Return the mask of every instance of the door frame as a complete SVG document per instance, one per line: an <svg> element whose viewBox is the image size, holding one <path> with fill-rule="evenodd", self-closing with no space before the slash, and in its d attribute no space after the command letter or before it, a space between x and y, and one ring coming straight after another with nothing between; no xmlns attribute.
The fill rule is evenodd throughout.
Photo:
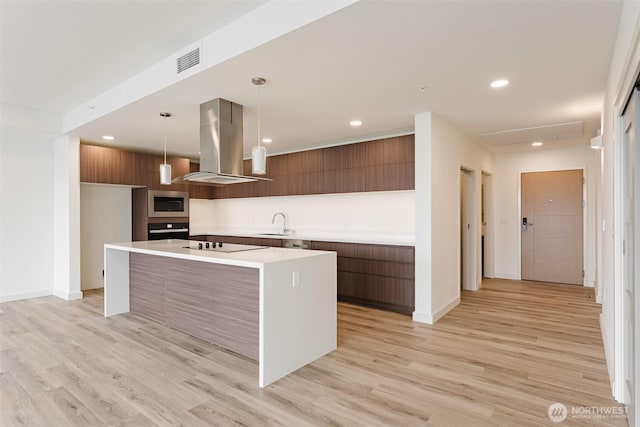
<svg viewBox="0 0 640 427"><path fill-rule="evenodd" d="M485 224L484 253L485 257L484 264L485 277L490 278L495 277L494 248L494 219L493 196L493 177L491 173L482 170L481 175L481 179L484 180L485 185L484 194Z"/></svg>
<svg viewBox="0 0 640 427"><path fill-rule="evenodd" d="M517 178L518 190L517 195L518 215L516 224L518 228L517 239L517 253L519 261L518 266L518 280L522 280L522 237L520 221L522 217L522 199L521 178L523 173L551 172L569 170L582 170L583 178L582 194L583 200L583 231L583 270L585 271L582 286L589 287L594 287L588 284L586 270L588 254L589 240L587 223L589 202L588 197L588 168L585 166L575 166L577 167L546 168L531 170L525 169L517 171Z"/></svg>
<svg viewBox="0 0 640 427"><path fill-rule="evenodd" d="M481 289L481 273L480 257L481 243L480 196L481 172L474 169L463 164L459 164L458 173L458 190L460 193L461 185L461 173L468 173L471 179L470 199L469 203L471 216L470 227L470 251L467 271L472 271L472 276L471 285L463 289L474 291ZM461 242L462 242L461 227L458 227L458 240L459 244L458 257L458 270L459 284L458 288L460 293L462 281L461 273L462 269ZM461 194L459 194L458 203L458 218L461 219L462 215L462 211Z"/></svg>
<svg viewBox="0 0 640 427"><path fill-rule="evenodd" d="M625 259L622 246L625 239L624 226L625 207L624 182L629 177L624 175L628 170L622 166L625 162L623 145L625 130L623 115L625 103L622 108L614 107L615 118L613 122L614 128L614 223L621 225L614 228L614 352L614 375L612 387L614 398L628 406L630 402L626 392L625 363L625 357L627 349L625 337L625 324L629 319L625 318L626 311L624 306L625 280ZM640 261L640 143L634 147L634 169L636 173L634 178L633 211L634 230L633 234L634 258L633 262L636 266ZM630 302L634 305L635 320L634 325L634 347L636 356L640 354L640 271L636 270L634 278L634 301ZM640 414L638 405L640 394L640 365L635 364L634 371L634 410L635 421L640 420ZM640 141L640 123L638 124L636 142ZM632 90L629 96L629 102L635 102L631 99L636 91ZM640 116L640 112L636 111L635 116ZM634 96L640 97L640 92ZM640 107L640 101L635 107Z"/></svg>
<svg viewBox="0 0 640 427"><path fill-rule="evenodd" d="M611 137L608 141L611 146L613 165L612 175L614 192L611 218L605 217L601 211L598 216L598 223L603 223L602 240L607 239L613 234L612 254L606 254L613 257L612 263L613 273L613 295L606 298L613 298L613 354L609 354L609 350L605 346L605 354L609 371L613 374L610 378L613 395L616 400L621 401L623 394L624 374L621 361L623 353L619 336L622 330L623 314L621 294L622 290L622 227L616 226L621 223L621 167L620 169L622 132L623 125L622 114L625 105L634 89L640 70L640 24L636 23L629 41L624 59L621 63L622 67L616 87L610 89L614 100L604 102L611 102L611 111L604 110L601 116L604 122L606 114L610 114L608 118L613 117ZM640 316L636 316L636 349L640 355ZM636 398L640 395L640 369L636 369ZM609 280L610 276L605 277L599 272L600 285L604 296L604 282ZM640 225L640 211L636 211L634 221ZM640 306L639 291L636 295L636 304ZM598 249L599 253L603 251L603 245L599 242ZM603 339L607 329L603 327L601 319L601 328L603 332ZM611 223L604 227L604 219L608 219ZM639 405L636 400L636 412ZM603 261L600 255L598 261Z"/></svg>
<svg viewBox="0 0 640 427"><path fill-rule="evenodd" d="M476 238L475 204L475 176L474 172L465 168L461 167L459 176L460 184L459 188L460 194L459 218L460 222L459 233L460 255L460 278L459 282L461 290L475 290L477 281L476 274ZM465 233L463 220L466 216L468 220L468 232ZM464 184L465 176L468 184Z"/></svg>

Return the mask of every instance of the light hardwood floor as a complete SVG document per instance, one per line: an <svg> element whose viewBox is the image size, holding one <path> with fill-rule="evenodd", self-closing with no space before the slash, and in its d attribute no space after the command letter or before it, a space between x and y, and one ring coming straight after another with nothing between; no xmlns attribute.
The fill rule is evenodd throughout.
<svg viewBox="0 0 640 427"><path fill-rule="evenodd" d="M102 292L87 292L83 300L68 302L49 297L0 304L0 426L144 426L167 425L198 426L214 425L281 426L328 425L371 426L530 426L551 425L627 425L624 419L572 418L571 407L616 407L610 395L598 320L600 308L595 304L592 290L576 286L489 280L480 292L463 292L462 303L434 326L413 323L410 317L346 304L338 304L338 350L264 389L257 388L257 364L248 360L132 314L102 318ZM564 422L557 424L547 418L547 409L552 402L563 402L571 412Z"/></svg>

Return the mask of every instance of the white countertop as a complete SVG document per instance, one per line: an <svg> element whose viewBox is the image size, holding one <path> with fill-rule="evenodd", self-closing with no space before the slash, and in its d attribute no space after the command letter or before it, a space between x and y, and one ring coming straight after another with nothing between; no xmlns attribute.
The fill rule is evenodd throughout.
<svg viewBox="0 0 640 427"><path fill-rule="evenodd" d="M105 244L105 248L161 256L205 262L259 268L267 264L312 257L328 252L324 251L315 251L300 249L275 248L271 247L262 249L226 253L186 248L185 246L193 245L195 241L174 239L167 240L145 241Z"/></svg>
<svg viewBox="0 0 640 427"><path fill-rule="evenodd" d="M231 228L205 227L191 226L190 231L190 235L194 236L199 235L211 235L262 238L285 239L299 239L315 241L352 243L373 244L405 246L415 246L415 237L413 233L398 233L378 231L351 231L347 232L335 231L302 230L296 231L289 235L274 235L265 233L276 233L280 230L274 229L269 229Z"/></svg>

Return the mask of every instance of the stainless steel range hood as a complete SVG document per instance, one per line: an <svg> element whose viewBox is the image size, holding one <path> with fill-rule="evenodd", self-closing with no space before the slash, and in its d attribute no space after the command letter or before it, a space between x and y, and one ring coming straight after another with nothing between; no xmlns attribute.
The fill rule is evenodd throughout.
<svg viewBox="0 0 640 427"><path fill-rule="evenodd" d="M200 105L200 171L188 174L174 180L175 183L185 183L220 185L257 181L272 181L269 179L243 175L243 106L221 98L217 98Z"/></svg>

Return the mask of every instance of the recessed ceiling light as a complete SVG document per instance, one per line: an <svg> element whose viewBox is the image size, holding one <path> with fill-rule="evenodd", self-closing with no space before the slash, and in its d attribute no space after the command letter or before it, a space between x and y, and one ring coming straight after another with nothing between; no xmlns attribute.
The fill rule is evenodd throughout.
<svg viewBox="0 0 640 427"><path fill-rule="evenodd" d="M358 120L352 120L350 123L351 126L355 127L360 126L362 125L362 121Z"/></svg>
<svg viewBox="0 0 640 427"><path fill-rule="evenodd" d="M115 139L114 136L109 135L105 135L101 137L105 140L111 141Z"/></svg>
<svg viewBox="0 0 640 427"><path fill-rule="evenodd" d="M272 139L267 137L266 137L262 139L262 142L265 143L272 143Z"/></svg>
<svg viewBox="0 0 640 427"><path fill-rule="evenodd" d="M501 88L506 86L510 83L508 82L510 81L503 79L499 80L496 80L492 82L490 84L492 88Z"/></svg>
<svg viewBox="0 0 640 427"><path fill-rule="evenodd" d="M538 147L543 145L543 142L537 141L538 142L533 142L531 145L534 147Z"/></svg>

